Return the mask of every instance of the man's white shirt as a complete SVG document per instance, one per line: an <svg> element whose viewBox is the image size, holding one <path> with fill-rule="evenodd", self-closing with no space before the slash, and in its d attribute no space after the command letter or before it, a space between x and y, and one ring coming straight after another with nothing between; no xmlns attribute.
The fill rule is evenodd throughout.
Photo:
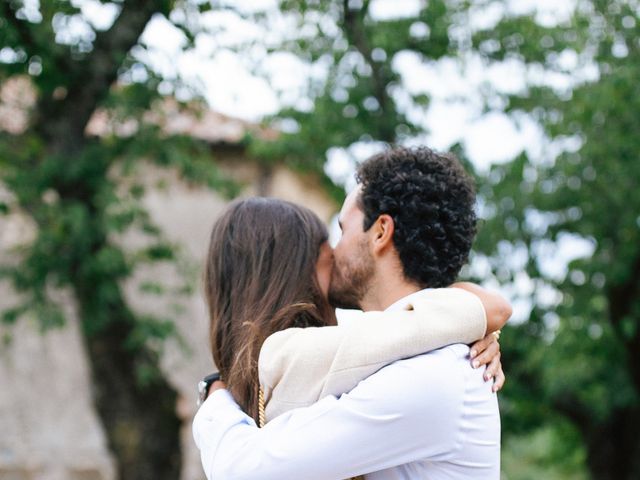
<svg viewBox="0 0 640 480"><path fill-rule="evenodd" d="M367 480L418 479L460 479L499 480L500 467L500 421L496 395L491 392L491 382L485 382L482 377L484 369L472 369L468 357L469 349L466 345L456 344L425 354L395 362L360 382L352 391L339 397L329 396L309 407L292 410L274 419L261 429L257 428L254 421L241 410L226 390L215 391L204 403L193 421L193 435L199 449L206 476L209 480L256 479L273 479L338 480L365 473ZM402 309L418 292L392 305L388 310Z"/></svg>

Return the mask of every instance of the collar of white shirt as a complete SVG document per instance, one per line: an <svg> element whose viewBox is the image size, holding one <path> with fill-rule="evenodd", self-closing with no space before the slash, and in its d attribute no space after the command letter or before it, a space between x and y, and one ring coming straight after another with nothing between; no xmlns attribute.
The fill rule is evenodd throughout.
<svg viewBox="0 0 640 480"><path fill-rule="evenodd" d="M401 298L384 310L387 311L393 311L408 310L413 300L414 299L424 294L424 293L430 289L424 289L413 293Z"/></svg>

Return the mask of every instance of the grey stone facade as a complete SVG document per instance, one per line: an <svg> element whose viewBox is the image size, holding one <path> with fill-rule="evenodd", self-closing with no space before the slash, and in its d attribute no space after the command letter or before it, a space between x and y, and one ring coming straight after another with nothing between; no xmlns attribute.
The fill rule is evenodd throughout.
<svg viewBox="0 0 640 480"><path fill-rule="evenodd" d="M0 480L115 480L114 464L106 445L105 435L92 403L87 360L71 297L64 292L56 292L64 304L68 320L66 327L42 335L34 321L24 318L13 327L0 327L0 336L10 335L12 341L0 345ZM136 311L171 312L176 304L182 305L177 324L185 344L174 341L167 342L162 360L163 370L180 395L176 408L183 421L182 442L184 456L181 480L198 480L204 478L199 458L191 437L191 419L195 411L195 383L213 368L208 346L207 317L200 288L190 297L155 296L139 292L139 284L146 278L160 278L169 283L176 281L173 267L160 265L139 272L125 287L127 297ZM144 200L153 217L169 238L180 244L185 255L195 267L198 287L211 226L226 202L212 191L187 185L174 175L149 166L145 176L150 186L163 179L164 188L150 188ZM314 181L282 168L266 172L236 155L218 155L220 165L245 185L244 195L267 194L299 202L310 207L327 222L337 208ZM29 240L35 229L24 216L0 217L0 260L11 261L15 253L12 246ZM0 310L16 301L16 293L6 284L0 284ZM132 234L120 240L125 246L134 245L140 240Z"/></svg>

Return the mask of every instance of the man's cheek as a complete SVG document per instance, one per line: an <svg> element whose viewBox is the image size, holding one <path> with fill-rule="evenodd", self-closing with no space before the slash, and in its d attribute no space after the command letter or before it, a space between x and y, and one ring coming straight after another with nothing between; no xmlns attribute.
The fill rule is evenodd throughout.
<svg viewBox="0 0 640 480"><path fill-rule="evenodd" d="M339 261L337 259L334 263L331 276L332 283L338 283L338 285L342 281L344 276L343 275L342 267Z"/></svg>

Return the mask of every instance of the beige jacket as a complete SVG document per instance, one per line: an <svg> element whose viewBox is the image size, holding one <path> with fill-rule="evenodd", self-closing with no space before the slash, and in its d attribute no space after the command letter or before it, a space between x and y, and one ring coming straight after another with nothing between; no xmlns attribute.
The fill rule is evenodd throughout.
<svg viewBox="0 0 640 480"><path fill-rule="evenodd" d="M363 312L344 325L315 328L293 328L278 332L267 338L261 350L259 358L259 371L260 383L265 395L267 421L291 409L310 405L327 395L340 395L351 390L362 380L392 362L430 351L454 343L470 343L485 336L487 322L483 305L478 297L464 290L456 288L426 290L412 298L405 311Z"/></svg>

